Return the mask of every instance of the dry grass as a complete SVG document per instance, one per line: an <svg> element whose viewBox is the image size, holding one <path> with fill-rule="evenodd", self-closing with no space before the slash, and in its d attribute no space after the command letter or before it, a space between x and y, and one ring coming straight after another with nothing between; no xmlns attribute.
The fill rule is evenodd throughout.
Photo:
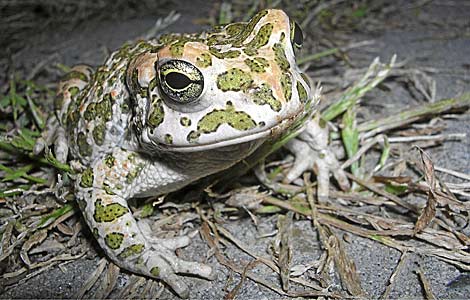
<svg viewBox="0 0 470 300"><path fill-rule="evenodd" d="M378 1L364 1L352 6L336 1L311 1L307 3L286 1L282 5L300 20L309 34L317 37L315 45L307 44L302 66L314 78L323 78L325 95L320 119L333 130L330 134L332 150L339 153L342 166L352 184L349 190L343 190L332 181L328 201L318 201L315 174L306 173L292 184L282 183L284 175L293 163L286 152L269 156L257 173L259 182L266 187L230 185L229 178L242 174L282 144L269 144L261 155L234 169L224 177L206 179L210 186L199 199L225 200L226 207L209 206L210 201L173 203L170 196L164 203L157 203L160 212L154 212L151 202L135 208L135 214L141 217L149 216L162 227L175 231L187 230L186 224L202 223L200 232L217 261L242 277L227 294L226 299L234 299L248 278L284 296L324 297L340 299L369 296L363 289L353 261L346 249L342 232L370 239L401 252L402 256L382 297L387 298L409 253L417 253L424 257L434 257L465 271L470 271L469 238L464 226L469 222L470 176L436 165L426 151L451 140L466 138L465 133L443 134L439 120L449 114L456 117L470 107L470 95L466 94L450 99L435 100L435 82L426 70L407 69L403 63L380 64L377 60L367 69L356 68L347 53L351 48L371 46L369 42L353 43L346 38L352 24L378 30L376 19L364 16L374 13L377 18L398 8ZM91 236L84 235L83 223L70 191L69 167L58 163L52 156L38 157L32 155L32 145L43 127L46 114L38 104L50 101L53 93L48 87L34 84L34 75L26 74L30 81L10 75L7 85L1 87L0 114L5 121L0 126L0 235L0 293L5 288L11 288L55 266L62 267L71 260L96 254L90 251ZM0 13L9 17L0 19L4 46L13 51L22 47L22 36L62 21L71 26L94 17L103 17L102 10L111 12L106 17L122 18L138 13L142 7L162 4L151 1L127 11L126 16L118 13L123 7L132 8L137 1L117 1L110 5L108 1L0 1ZM403 81L423 98L430 101L394 114L380 116L372 120L360 120L356 115L364 95L378 86ZM260 216L277 214L277 234L273 239L275 246L272 255L256 252L220 224L233 217L243 217L247 212L255 226ZM299 219L311 220L311 229L318 234L323 254L310 265L292 265L292 223ZM76 297L107 298L116 286L119 269L103 257ZM119 290L118 298L157 297L162 291L161 283L132 275L125 288ZM219 20L227 21L249 17L251 12L260 8L260 1L245 7L242 2L221 6ZM252 258L244 264L234 263L225 255L223 245L232 244ZM313 60L329 71L340 64L349 74L339 82L332 76L319 76ZM278 275L279 281L270 281L251 271L262 264ZM422 269L417 269L427 298L434 298L432 288ZM331 290L334 280L329 274L332 269L341 281L342 290ZM459 179L454 182L440 180L442 172ZM308 3L309 9L298 9Z"/></svg>

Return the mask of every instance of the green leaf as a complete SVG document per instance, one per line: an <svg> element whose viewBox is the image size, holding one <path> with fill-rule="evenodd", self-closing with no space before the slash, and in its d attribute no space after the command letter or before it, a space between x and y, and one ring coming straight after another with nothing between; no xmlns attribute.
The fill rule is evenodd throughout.
<svg viewBox="0 0 470 300"><path fill-rule="evenodd" d="M29 172L35 167L33 164L29 164L18 169L12 169L7 167L2 164L0 164L0 170L4 170L3 171L8 174L4 176L2 180L3 182L12 181L17 180L15 179L23 178L28 180L34 183L44 184L48 181L45 179L33 176L26 174Z"/></svg>
<svg viewBox="0 0 470 300"><path fill-rule="evenodd" d="M343 128L341 132L341 135L348 159L352 157L357 153L359 146L359 133L357 129L356 115L354 107L350 107L343 116ZM354 175L357 175L358 169L358 164L356 160L351 166L351 170Z"/></svg>
<svg viewBox="0 0 470 300"><path fill-rule="evenodd" d="M392 194L397 195L403 194L403 193L407 191L407 186L405 185L397 185L387 184L385 187L385 191Z"/></svg>
<svg viewBox="0 0 470 300"><path fill-rule="evenodd" d="M154 207L153 207L152 203L146 203L146 204L142 206L142 209L140 213L140 217L143 218L147 217L152 215L154 211Z"/></svg>
<svg viewBox="0 0 470 300"><path fill-rule="evenodd" d="M272 205L261 205L256 211L256 213L265 214L272 214L281 212L282 210L280 207Z"/></svg>
<svg viewBox="0 0 470 300"><path fill-rule="evenodd" d="M320 114L325 121L330 121L332 120L344 112L350 107L354 106L356 102L358 102L361 97L380 83L387 77L390 71L394 66L396 56L393 56L389 64L381 64L378 59L375 59L361 79L348 89L341 95L340 99L336 101Z"/></svg>
<svg viewBox="0 0 470 300"><path fill-rule="evenodd" d="M55 158L55 157L50 150L51 149L45 149L45 154L44 156L48 164L49 164L59 170L72 174L73 172L72 168L67 164L61 162Z"/></svg>
<svg viewBox="0 0 470 300"><path fill-rule="evenodd" d="M376 169L377 170L379 170L383 168L389 156L391 147L390 146L390 142L389 144L388 139L385 135L384 137L384 145L382 153L380 158L379 163Z"/></svg>
<svg viewBox="0 0 470 300"><path fill-rule="evenodd" d="M55 210L50 214L42 218L39 224L38 223L38 228L43 228L47 226L56 220L63 215L73 210L75 208L70 204L65 204L64 206L60 208Z"/></svg>
<svg viewBox="0 0 470 300"><path fill-rule="evenodd" d="M361 18L365 17L367 12L367 8L365 7L361 7L357 8L354 12L353 10L352 16L356 18Z"/></svg>
<svg viewBox="0 0 470 300"><path fill-rule="evenodd" d="M232 23L233 18L231 9L232 9L231 3L223 1L220 7L218 24L222 24L220 25Z"/></svg>

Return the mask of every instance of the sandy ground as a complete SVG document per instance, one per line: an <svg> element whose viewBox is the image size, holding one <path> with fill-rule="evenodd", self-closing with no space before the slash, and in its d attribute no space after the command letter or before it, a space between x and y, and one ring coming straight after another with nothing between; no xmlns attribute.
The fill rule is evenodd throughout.
<svg viewBox="0 0 470 300"><path fill-rule="evenodd" d="M377 56L386 62L395 52L400 60L406 59L408 67L423 67L440 69L432 76L437 82L437 99L456 96L469 91L470 43L468 12L470 3L462 1L462 6L430 4L416 10L405 8L389 19L380 21L382 28L379 32L369 33L359 31L351 38L358 41L369 39L375 40L374 51L353 50L351 54L355 61L365 67ZM114 49L124 42L137 37L153 25L156 17L145 16L138 19L84 23L71 30L61 28L32 37L27 50L23 50L16 58L16 64L31 65L55 53L59 54L54 60L69 66L81 62L97 66L105 57L105 48ZM421 266L430 282L433 291L438 298L464 299L470 297L470 277L452 266L436 259L409 254L407 262L397 278L389 298L424 299L422 288L415 271L417 265ZM92 259L80 259L51 270L5 291L0 298L70 298L78 291L96 266L99 257ZM347 249L354 260L364 288L370 298L378 298L383 292L400 256L399 252L369 240L349 235ZM257 231L249 218L227 222L224 226L260 254L265 254L269 239L258 238L261 234L271 232L275 227L275 217L261 217ZM468 137L462 142L447 142L442 146L431 149L430 153L437 165L470 174L470 141ZM320 256L319 241L307 221L296 221L293 239L295 258L294 264L311 262ZM191 299L223 299L230 272L212 259L208 262L217 269L217 279L211 282L195 278L187 278L191 291ZM366 98L365 106L373 107L379 113L390 114L407 106L419 104L397 85L396 90L374 92L373 96ZM177 7L183 16L167 31L197 31L201 27L192 23L195 18L201 18L209 9L208 4L192 2L191 6ZM277 294L248 280L241 289L236 299L284 299ZM182 256L189 259L203 260L208 247L197 236L192 245L181 251ZM446 132L470 132L470 117L468 114L457 120L446 120L447 127ZM227 255L236 263L245 261L249 258L233 247L226 248ZM259 267L254 273L272 280L272 273ZM159 299L178 299L170 291L166 290ZM122 287L130 276L122 273L117 285ZM239 277L234 275L234 281L227 286L233 287ZM94 242L92 251L99 251ZM200 7L194 16L195 6Z"/></svg>

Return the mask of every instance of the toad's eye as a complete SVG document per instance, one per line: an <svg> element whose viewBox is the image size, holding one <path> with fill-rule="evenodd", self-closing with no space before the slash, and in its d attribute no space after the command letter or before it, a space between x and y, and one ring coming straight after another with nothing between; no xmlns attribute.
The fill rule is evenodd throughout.
<svg viewBox="0 0 470 300"><path fill-rule="evenodd" d="M303 43L303 35L302 31L300 27L296 22L292 21L291 22L290 27L291 31L290 36L292 45L296 48L301 48L301 47Z"/></svg>
<svg viewBox="0 0 470 300"><path fill-rule="evenodd" d="M200 70L189 62L181 60L169 60L158 67L161 90L167 97L176 102L184 104L198 100L204 88L204 79Z"/></svg>

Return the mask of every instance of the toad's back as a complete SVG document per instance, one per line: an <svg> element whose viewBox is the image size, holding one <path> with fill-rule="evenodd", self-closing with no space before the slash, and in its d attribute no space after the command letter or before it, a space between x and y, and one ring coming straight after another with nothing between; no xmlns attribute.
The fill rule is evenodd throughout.
<svg viewBox="0 0 470 300"><path fill-rule="evenodd" d="M235 23L215 28L210 33L194 34L167 34L157 40L141 41L133 45L125 45L111 55L109 59L93 74L88 67L78 66L62 84L57 103L58 118L66 125L72 156L87 164L118 146L126 149L153 152L169 149L173 151L197 151L243 141L243 137L257 133L261 135L281 120L291 118L300 112L308 98L309 87L296 66L291 46L295 37L294 26L282 11L268 10L259 13L248 23Z"/></svg>

